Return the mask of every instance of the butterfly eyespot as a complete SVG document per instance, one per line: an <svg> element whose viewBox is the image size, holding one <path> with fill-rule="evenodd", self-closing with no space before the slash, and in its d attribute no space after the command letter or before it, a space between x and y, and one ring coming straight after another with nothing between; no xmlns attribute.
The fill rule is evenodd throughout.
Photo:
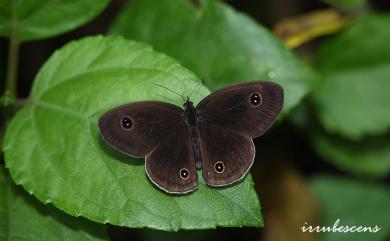
<svg viewBox="0 0 390 241"><path fill-rule="evenodd" d="M121 122L121 127L125 130L129 130L133 127L133 123L132 119L126 116L124 117L122 117Z"/></svg>
<svg viewBox="0 0 390 241"><path fill-rule="evenodd" d="M250 102L253 106L257 106L261 104L262 100L261 95L258 93L253 93L250 98Z"/></svg>
<svg viewBox="0 0 390 241"><path fill-rule="evenodd" d="M224 163L221 161L217 161L214 165L214 169L216 172L220 174L224 172L225 168Z"/></svg>
<svg viewBox="0 0 390 241"><path fill-rule="evenodd" d="M189 169L183 168L180 170L180 178L184 179L184 180L189 178L190 174L188 170Z"/></svg>

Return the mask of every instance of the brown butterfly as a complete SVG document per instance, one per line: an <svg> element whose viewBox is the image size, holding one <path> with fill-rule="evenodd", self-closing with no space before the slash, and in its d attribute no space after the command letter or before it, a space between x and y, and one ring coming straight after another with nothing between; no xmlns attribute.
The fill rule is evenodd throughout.
<svg viewBox="0 0 390 241"><path fill-rule="evenodd" d="M198 187L197 169L203 168L203 176L207 184L211 186L226 186L241 180L249 170L253 163L255 155L255 149L252 139L261 135L272 125L282 108L283 102L283 89L275 83L263 81L253 81L223 88L212 93L206 97L195 107L188 97L183 105L184 109L172 104L155 101L145 101L135 102L117 107L105 113L99 120L99 129L104 140L114 148L128 155L135 157L145 157L145 169L148 176L155 185L169 193L181 194L193 191Z"/></svg>

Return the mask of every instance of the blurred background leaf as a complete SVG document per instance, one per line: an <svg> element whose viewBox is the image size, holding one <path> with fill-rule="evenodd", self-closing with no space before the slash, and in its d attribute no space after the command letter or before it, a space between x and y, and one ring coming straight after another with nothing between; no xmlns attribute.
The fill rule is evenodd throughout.
<svg viewBox="0 0 390 241"><path fill-rule="evenodd" d="M388 43L390 36L390 15L371 14L360 18L347 30L323 43L316 58L316 66L325 78L312 94L316 105L316 110L320 121L327 131L338 134L350 139L360 139L367 135L379 135L384 133L390 128L390 113L388 109L390 105L390 47Z"/></svg>
<svg viewBox="0 0 390 241"><path fill-rule="evenodd" d="M307 42L319 37L336 33L340 31L353 19L352 14L346 14L345 12L332 8L329 9L319 10L307 13L299 16L295 16L281 20L274 26L273 31L275 35L282 39L287 48L296 48Z"/></svg>
<svg viewBox="0 0 390 241"><path fill-rule="evenodd" d="M363 232L347 233L330 232L320 233L320 241L385 241L390 235L389 222L390 224L390 191L387 187L373 183L353 180L346 178L338 178L334 176L322 176L311 179L311 185L312 189L321 207L321 226L328 226L332 227L337 219L341 219L338 226L360 226L375 227L376 225L382 229L376 233ZM306 227L312 224L308 223Z"/></svg>
<svg viewBox="0 0 390 241"><path fill-rule="evenodd" d="M367 0L321 0L324 2L330 5L340 9L347 10L355 9L360 7L364 7L367 3Z"/></svg>
<svg viewBox="0 0 390 241"><path fill-rule="evenodd" d="M315 65L324 78L311 95L315 105L313 109L324 130L316 128L311 130L312 144L319 155L344 170L360 175L385 178L389 174L390 166L390 144L388 136L388 132L390 125L390 113L388 109L390 102L390 48L387 42L390 37L390 32L388 28L390 21L390 15L382 14L368 14L357 19L351 26L341 33L324 41L321 45L316 58Z"/></svg>
<svg viewBox="0 0 390 241"><path fill-rule="evenodd" d="M28 104L16 114L7 131L3 147L6 164L15 182L21 185L43 202L51 202L57 207L74 216L83 216L97 222L130 227L146 227L163 230L196 229L214 228L218 226L262 226L263 222L260 210L260 206L250 174L241 182L228 188L211 188L207 186L199 173L200 187L193 193L186 195L169 195L157 188L150 182L145 173L143 160L121 155L107 146L101 139L97 126L97 120L105 111L122 104L140 100L157 100L183 105L183 100L172 92L156 85L157 83L183 95L190 95L195 86L197 87L191 98L196 103L210 92L201 85L195 75L181 66L173 59L155 51L148 45L127 40L120 37L108 37L96 36L73 42L54 53L37 75Z"/></svg>
<svg viewBox="0 0 390 241"><path fill-rule="evenodd" d="M67 1L49 0L21 1L19 0L0 0L0 36L9 36L12 34L16 35L19 41L25 41L45 38L46 37L50 37L73 29L89 21L102 11L103 11L109 2L109 0L101 0L97 1L93 0L71 0Z"/></svg>
<svg viewBox="0 0 390 241"><path fill-rule="evenodd" d="M359 141L352 141L341 138L337 136L333 136L318 130L313 132L312 137L313 146L318 153L330 162L336 165L343 170L362 176L383 178L387 177L390 172L390 138L388 137L367 138Z"/></svg>
<svg viewBox="0 0 390 241"><path fill-rule="evenodd" d="M225 85L242 81L263 79L273 81L282 85L285 92L285 99L283 113L289 112L293 107L297 105L310 90L314 82L315 75L309 67L304 64L283 46L284 45L266 29L247 16L233 9L223 2L212 0L205 0L199 1L199 5L192 4L191 1L175 0L163 0L159 1L149 0L137 0L131 2L119 15L111 28L111 33L120 35L133 39L150 43L157 49L178 59L185 66L191 69L202 79L205 84L213 90L217 89Z"/></svg>
<svg viewBox="0 0 390 241"><path fill-rule="evenodd" d="M39 240L62 241L66 240L91 241L98 241L109 240L107 235L105 226L90 222L83 218L76 218L67 215L50 205L45 205L41 203L32 196L27 194L23 189L12 183L4 167L0 167L0 240L17 241L34 241Z"/></svg>

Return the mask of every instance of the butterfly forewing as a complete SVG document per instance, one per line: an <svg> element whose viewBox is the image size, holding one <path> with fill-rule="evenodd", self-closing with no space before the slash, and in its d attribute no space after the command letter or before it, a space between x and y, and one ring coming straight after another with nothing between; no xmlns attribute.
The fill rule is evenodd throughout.
<svg viewBox="0 0 390 241"><path fill-rule="evenodd" d="M167 192L172 193L184 193L189 192L197 188L198 184L195 161L189 141L188 131L186 126L182 123L175 128L172 133L159 144L155 150L146 156L145 162L145 166L147 174L153 183Z"/></svg>
<svg viewBox="0 0 390 241"><path fill-rule="evenodd" d="M105 141L114 148L126 154L137 157L143 157L152 151L161 141L172 133L172 132L180 122L183 111L180 107L168 103L153 101L142 101L120 106L105 113L99 120L98 125L102 136Z"/></svg>
<svg viewBox="0 0 390 241"><path fill-rule="evenodd" d="M283 103L283 89L275 83L263 81L254 81L223 88L212 93L201 101L196 108L199 121L206 125L210 124L222 126L225 128L253 138L262 135L272 124L281 110Z"/></svg>

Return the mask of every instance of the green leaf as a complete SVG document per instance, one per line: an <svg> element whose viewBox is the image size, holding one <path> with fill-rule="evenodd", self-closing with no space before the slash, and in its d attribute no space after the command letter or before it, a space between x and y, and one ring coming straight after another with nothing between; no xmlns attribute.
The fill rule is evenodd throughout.
<svg viewBox="0 0 390 241"><path fill-rule="evenodd" d="M375 228L376 225L382 229L377 233L362 232L349 233L331 232L320 233L320 241L384 241L390 236L390 230L388 225L390 222L390 193L388 188L379 184L361 182L352 180L327 176L315 178L310 182L321 208L321 222L320 226L333 226L337 219L341 219L338 226L363 226Z"/></svg>
<svg viewBox="0 0 390 241"><path fill-rule="evenodd" d="M347 171L360 175L371 177L386 177L390 172L390 138L388 137L367 138L359 141L352 141L339 137L329 135L320 131L316 131L313 135L312 139L312 143L315 149L320 155L340 168Z"/></svg>
<svg viewBox="0 0 390 241"><path fill-rule="evenodd" d="M302 63L276 38L266 29L244 14L237 12L221 1L209 0L203 0L198 7L186 0L137 0L131 2L120 14L111 29L111 33L120 34L129 38L150 43L158 50L162 51L180 60L183 65L188 67L204 80L205 84L212 89L217 89L227 84L242 81L263 79L273 81L282 85L285 91L284 113L290 111L308 92L314 79L313 73L307 66Z"/></svg>
<svg viewBox="0 0 390 241"><path fill-rule="evenodd" d="M347 10L352 10L357 8L362 7L367 4L367 0L322 0L322 1L340 9Z"/></svg>
<svg viewBox="0 0 390 241"><path fill-rule="evenodd" d="M378 135L387 131L390 126L390 114L388 110L390 103L390 96L388 92L390 88L390 48L388 42L390 35L389 27L390 23L390 15L369 15L360 19L352 26L343 33L324 43L319 52L316 63L317 67L324 75L325 79L318 87L313 94L314 100L317 105L318 114L321 124L330 132L335 133L351 139L360 139L366 135Z"/></svg>
<svg viewBox="0 0 390 241"><path fill-rule="evenodd" d="M263 226L259 203L250 174L240 184L225 188L211 188L206 185L200 174L200 188L189 195L169 195L154 186L148 179L145 173L143 160L131 158L114 152L101 140L97 126L97 119L106 111L118 105L140 100L158 100L180 105L184 104L181 97L155 84L160 84L185 96L192 94L192 100L195 104L210 92L201 85L195 75L178 64L175 60L154 51L148 45L126 40L120 37L92 37L70 43L52 56L37 75L30 98L30 103L17 113L7 130L4 144L5 160L15 182L22 185L44 202L53 202L55 206L72 215L81 215L95 221L130 227L146 227L165 230L213 228L217 226Z"/></svg>
<svg viewBox="0 0 390 241"><path fill-rule="evenodd" d="M44 205L37 200L32 196L30 196L23 190L12 183L4 168L0 165L0 240L19 241L25 241L48 240L53 241L74 240L87 241L108 240L105 226L101 225L95 224L82 218L77 218L71 217L58 210L50 205Z"/></svg>
<svg viewBox="0 0 390 241"><path fill-rule="evenodd" d="M0 36L10 36L14 32L14 33L20 41L25 41L45 38L57 35L71 30L78 27L92 19L104 9L110 1L108 0L69 0L65 1L53 0L33 0L24 1L16 0L0 0Z"/></svg>

